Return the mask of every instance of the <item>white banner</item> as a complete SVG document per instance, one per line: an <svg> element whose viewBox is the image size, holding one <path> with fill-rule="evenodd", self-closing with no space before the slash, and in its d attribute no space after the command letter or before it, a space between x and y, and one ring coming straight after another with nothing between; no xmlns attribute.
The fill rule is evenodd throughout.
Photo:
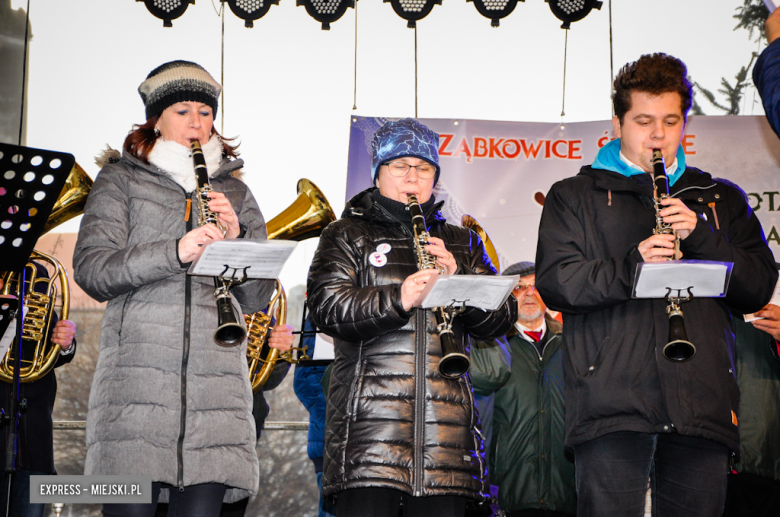
<svg viewBox="0 0 780 517"><path fill-rule="evenodd" d="M577 174L582 166L591 164L600 148L613 137L611 121L567 123L562 130L560 124L441 119L418 119L440 135L440 180L434 191L437 201L446 201L442 212L450 223L459 224L463 214L469 214L477 219L489 235L498 253L502 269L520 260L535 260L538 227L545 195L554 182ZM774 134L763 116L690 116L683 143L687 164L736 183L747 193L750 205L762 223L766 237L776 257L780 257L780 238L778 216L780 209L780 139ZM374 131L390 118L352 117L346 200L371 185L370 141Z"/></svg>

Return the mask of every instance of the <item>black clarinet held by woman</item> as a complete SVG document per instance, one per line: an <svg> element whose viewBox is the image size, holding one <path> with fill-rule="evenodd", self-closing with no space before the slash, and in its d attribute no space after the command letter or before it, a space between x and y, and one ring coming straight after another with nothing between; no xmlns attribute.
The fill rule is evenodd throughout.
<svg viewBox="0 0 780 517"><path fill-rule="evenodd" d="M214 341L221 346L236 346L242 343L246 337L246 331L243 326L239 324L233 308L229 289L235 284L240 283L246 280L246 275L238 281L221 277L214 277L218 316L218 327L214 333ZM213 224L217 226L224 236L227 231L219 222L216 214L211 211L208 204L210 200L209 194L213 191L208 178L208 170L199 140L192 140L191 145L193 162L198 185L197 194L199 221L198 225Z"/></svg>
<svg viewBox="0 0 780 517"><path fill-rule="evenodd" d="M453 337L451 315L442 307L437 307L433 309L437 324L437 331L441 342L442 356L438 365L438 371L443 377L456 378L465 374L470 366L470 360L457 346ZM432 254L426 251L425 247L429 242L430 236L426 228L424 214L415 195L409 194L407 198L407 205L411 218L414 237L415 250L418 261L418 270L431 269L439 269Z"/></svg>

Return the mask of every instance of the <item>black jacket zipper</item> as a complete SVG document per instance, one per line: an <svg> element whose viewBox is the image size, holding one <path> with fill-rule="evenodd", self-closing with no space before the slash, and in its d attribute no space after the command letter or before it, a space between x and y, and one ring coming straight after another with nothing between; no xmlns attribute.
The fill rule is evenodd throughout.
<svg viewBox="0 0 780 517"><path fill-rule="evenodd" d="M183 444L186 426L186 411L187 407L186 398L186 373L188 362L190 343L191 301L191 276L186 274L185 285L185 316L183 334L183 342L182 363L180 376L181 382L181 406L180 431L177 443L177 481L179 492L184 492L183 453ZM186 232L192 231L192 217L191 213L186 222Z"/></svg>
<svg viewBox="0 0 780 517"><path fill-rule="evenodd" d="M426 320L425 311L417 309L416 314L416 322L415 379L415 427L414 450L414 497L422 497L424 467L423 462L423 455L425 420L425 372L427 356L425 344L426 338Z"/></svg>

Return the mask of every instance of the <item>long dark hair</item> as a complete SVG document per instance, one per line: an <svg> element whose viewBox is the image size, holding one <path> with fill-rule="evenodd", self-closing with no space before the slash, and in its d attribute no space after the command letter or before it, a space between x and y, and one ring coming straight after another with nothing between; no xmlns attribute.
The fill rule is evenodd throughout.
<svg viewBox="0 0 780 517"><path fill-rule="evenodd" d="M155 133L155 128L160 116L153 116L143 124L139 125L134 125L126 138L123 146L124 150L146 163L150 163L148 157L154 146L158 137ZM222 141L223 155L232 158L237 158L239 155L238 148L240 144L230 145L235 138L225 138L220 135L214 126L212 128L212 135L217 134Z"/></svg>

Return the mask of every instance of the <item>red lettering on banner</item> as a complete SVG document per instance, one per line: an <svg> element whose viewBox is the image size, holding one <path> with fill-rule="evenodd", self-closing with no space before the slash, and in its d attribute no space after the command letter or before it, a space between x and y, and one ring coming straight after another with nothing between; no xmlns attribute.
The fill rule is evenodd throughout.
<svg viewBox="0 0 780 517"><path fill-rule="evenodd" d="M527 148L525 139L521 139L520 141L522 148L522 150L525 155L526 159L530 159L532 154L534 160L536 159L543 144L543 141L539 141L537 146L535 147L531 143Z"/></svg>
<svg viewBox="0 0 780 517"><path fill-rule="evenodd" d="M454 134L440 134L440 142L439 155L442 156L452 156L452 152L448 152L445 150L454 137ZM441 142L442 138L444 142Z"/></svg>
<svg viewBox="0 0 780 517"><path fill-rule="evenodd" d="M489 157L493 159L496 155L499 159L504 157L501 153L498 146L505 140L500 138L497 142L494 138L490 138L489 143L490 141L490 153Z"/></svg>
<svg viewBox="0 0 780 517"><path fill-rule="evenodd" d="M697 153L693 149L689 151L688 148L695 146L695 141L696 135L685 135L682 140L681 144L683 148L685 155L696 155Z"/></svg>
<svg viewBox="0 0 780 517"><path fill-rule="evenodd" d="M440 135L440 156L446 156L457 157L463 154L469 164L475 158L500 159L514 159L520 157L522 153L527 160L547 159L554 158L566 160L582 160L582 140L547 140L527 141L523 139L514 139L491 137L462 137L456 148L451 145L455 135L449 134Z"/></svg>
<svg viewBox="0 0 780 517"><path fill-rule="evenodd" d="M616 138L611 138L608 131L605 131L604 134L606 136L604 136L598 140L598 147L601 148L605 145L610 141L614 140Z"/></svg>
<svg viewBox="0 0 780 517"><path fill-rule="evenodd" d="M505 158L512 159L518 156L521 150L520 144L519 144L518 140L509 139L504 142L502 148ZM507 149L508 144L513 144L515 149L513 153L510 153Z"/></svg>
<svg viewBox="0 0 780 517"><path fill-rule="evenodd" d="M566 145L568 143L564 140L556 140L552 145L552 151L554 156L558 158L565 159L567 159L567 154L560 154L558 151L558 144L562 144Z"/></svg>
<svg viewBox="0 0 780 517"><path fill-rule="evenodd" d="M478 158L481 157L486 157L488 153L487 144L486 139L478 137L474 137L474 157Z"/></svg>
<svg viewBox="0 0 780 517"><path fill-rule="evenodd" d="M576 155L573 153L581 151L581 147L577 145L582 144L582 140L572 140L568 142L568 154L567 158L573 160L582 160L582 155Z"/></svg>
<svg viewBox="0 0 780 517"><path fill-rule="evenodd" d="M464 137L461 141L456 150L453 156L455 157L459 156L462 151L467 157L467 162L471 162L472 157L472 153L468 145L466 138Z"/></svg>

